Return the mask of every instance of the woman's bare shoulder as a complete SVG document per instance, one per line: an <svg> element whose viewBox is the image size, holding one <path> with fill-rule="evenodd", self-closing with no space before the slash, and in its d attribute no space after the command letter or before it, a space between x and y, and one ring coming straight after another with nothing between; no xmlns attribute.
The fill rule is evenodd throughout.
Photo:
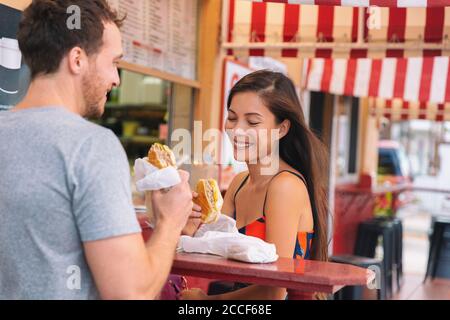
<svg viewBox="0 0 450 320"><path fill-rule="evenodd" d="M309 195L305 183L300 178L289 172L282 172L273 178L268 187L265 210L266 217L279 217L282 212L285 219L288 216L292 218L292 222L297 221L304 213L309 212Z"/></svg>
<svg viewBox="0 0 450 320"><path fill-rule="evenodd" d="M273 178L270 184L271 185L276 185L280 186L285 185L293 187L305 186L304 179L303 175L295 171L287 172L289 171L284 171L282 172L281 172Z"/></svg>
<svg viewBox="0 0 450 320"><path fill-rule="evenodd" d="M293 170L291 172L285 171L281 172L274 177L270 183L268 187L268 198L272 195L277 197L280 196L286 197L290 197L294 196L302 198L308 198L308 192L305 184L303 180L298 177L304 177L298 172ZM296 173L297 175L293 174L292 172Z"/></svg>

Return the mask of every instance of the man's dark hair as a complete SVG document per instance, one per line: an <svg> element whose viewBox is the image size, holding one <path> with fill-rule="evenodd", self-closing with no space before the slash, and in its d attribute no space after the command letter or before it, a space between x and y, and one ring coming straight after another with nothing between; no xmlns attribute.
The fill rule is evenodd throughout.
<svg viewBox="0 0 450 320"><path fill-rule="evenodd" d="M19 26L18 36L19 46L25 61L31 71L31 78L34 79L37 75L53 73L57 71L64 56L74 47L80 47L89 55L97 53L103 44L104 23L115 23L119 28L124 18L119 18L117 12L112 9L105 0L34 0L25 10ZM67 9L74 5L79 8L81 25L79 29L69 27L68 22L73 12Z"/></svg>

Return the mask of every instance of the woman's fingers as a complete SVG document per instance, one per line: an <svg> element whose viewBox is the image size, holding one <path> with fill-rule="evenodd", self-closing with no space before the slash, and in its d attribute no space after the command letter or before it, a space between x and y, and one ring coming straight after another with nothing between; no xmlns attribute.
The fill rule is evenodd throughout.
<svg viewBox="0 0 450 320"><path fill-rule="evenodd" d="M189 219L200 219L202 215L201 212L200 212L193 210L192 209L191 216L190 214Z"/></svg>

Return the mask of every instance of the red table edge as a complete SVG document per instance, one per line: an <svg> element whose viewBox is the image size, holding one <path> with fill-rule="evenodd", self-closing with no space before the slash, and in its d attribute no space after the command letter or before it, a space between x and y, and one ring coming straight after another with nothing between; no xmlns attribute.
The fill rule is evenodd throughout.
<svg viewBox="0 0 450 320"><path fill-rule="evenodd" d="M217 272L212 272L209 270L194 270L184 267L177 266L176 256L170 273L175 274L210 279L217 279L248 283L287 288L289 293L289 299L295 300L296 299L305 299L304 293L323 292L321 293L331 294L335 293L345 286L352 285L366 285L369 281L368 279L365 284L348 282L344 284L314 283L308 282L293 282L286 280L263 278L252 276ZM149 237L151 233L151 229L140 219L144 239ZM363 269L350 265L346 265L347 267L352 268Z"/></svg>
<svg viewBox="0 0 450 320"><path fill-rule="evenodd" d="M192 270L181 268L173 267L170 273L180 275L211 279L219 279L225 281L229 281L247 283L253 284L286 288L291 292L310 292L308 293L320 292L332 294L340 290L345 285L329 285L308 283L294 282L289 281L246 276L232 275L225 273L214 272L206 273L204 271Z"/></svg>
<svg viewBox="0 0 450 320"><path fill-rule="evenodd" d="M251 269L245 270L246 263L226 260L229 263L235 264L236 270L221 271L217 265L209 264L201 261L197 262L180 260L180 253L175 258L171 273L211 279L220 279L239 282L281 287L296 290L311 292L317 292L334 293L345 286L360 285L365 285L371 281L375 275L373 272L368 274L366 269L350 265L343 265L351 274L352 272L359 273L351 278L341 278L332 282L326 278L317 277L313 279L309 278L301 279L297 279L294 283L289 277L288 273L286 277L280 272L280 278L275 278L271 277L272 270L257 270L258 275L254 273L255 269ZM201 254L195 254L193 255L202 258ZM181 258L185 255L191 254L182 253ZM364 271L364 281L361 274ZM328 262L335 265L342 265L340 264ZM289 259L279 258L285 260L291 260ZM219 259L227 259L216 257ZM307 263L313 262L309 260Z"/></svg>

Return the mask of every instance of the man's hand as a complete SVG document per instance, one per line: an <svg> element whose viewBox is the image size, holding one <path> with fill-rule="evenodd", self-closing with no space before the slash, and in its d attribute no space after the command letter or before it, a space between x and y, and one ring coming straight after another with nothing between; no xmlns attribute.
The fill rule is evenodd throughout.
<svg viewBox="0 0 450 320"><path fill-rule="evenodd" d="M193 236L196 232L200 226L202 222L201 221L201 208L199 205L195 204L193 206L192 212L186 224L181 233L182 235ZM199 195L195 192L192 193L193 198L195 198Z"/></svg>
<svg viewBox="0 0 450 320"><path fill-rule="evenodd" d="M152 205L155 217L156 226L164 224L174 230L179 230L180 233L185 226L188 218L192 213L193 205L192 198L192 194L188 183L189 175L186 171L179 170L181 181L179 184L171 188L169 192L155 191L152 192Z"/></svg>

